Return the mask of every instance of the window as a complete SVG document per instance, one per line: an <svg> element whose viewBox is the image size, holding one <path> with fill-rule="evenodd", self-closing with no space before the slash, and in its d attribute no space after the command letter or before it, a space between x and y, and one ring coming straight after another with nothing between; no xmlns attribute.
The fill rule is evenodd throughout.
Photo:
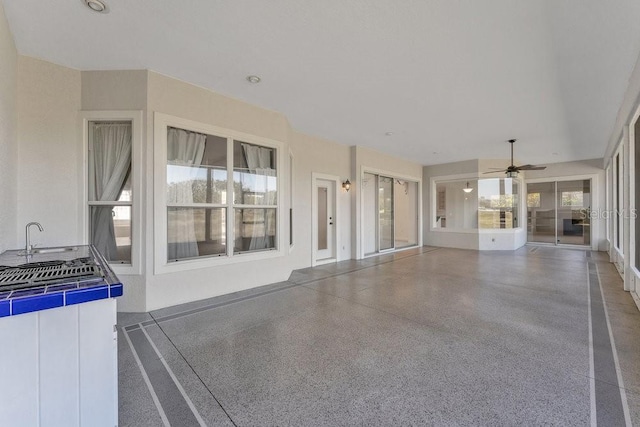
<svg viewBox="0 0 640 427"><path fill-rule="evenodd" d="M290 151L289 156L289 244L291 249L294 245L293 230L293 213L294 191L294 158L292 153Z"/></svg>
<svg viewBox="0 0 640 427"><path fill-rule="evenodd" d="M234 203L235 226L234 233L234 253L240 253L259 250L276 249L276 216L277 192L276 161L276 152L274 148L265 147L240 141L233 141L234 147L233 159L234 169Z"/></svg>
<svg viewBox="0 0 640 427"><path fill-rule="evenodd" d="M535 208L540 207L540 195L539 191L534 193L528 193L527 196L527 207L530 208Z"/></svg>
<svg viewBox="0 0 640 427"><path fill-rule="evenodd" d="M156 257L157 265L188 265L181 261L218 258L231 258L245 254L278 250L278 178L277 174L278 148L271 142L192 122L156 114L156 135L163 135L157 141L156 163L163 172L156 175L156 211L161 213L156 225Z"/></svg>
<svg viewBox="0 0 640 427"><path fill-rule="evenodd" d="M622 143L614 159L614 245L622 255L623 242L622 239L623 207L622 203L623 175L621 171L622 165L622 161L621 157L622 151Z"/></svg>
<svg viewBox="0 0 640 427"><path fill-rule="evenodd" d="M132 204L133 199L132 180L132 121L105 121L93 120L88 122L88 172L89 238L89 242L111 263L132 264Z"/></svg>
<svg viewBox="0 0 640 427"><path fill-rule="evenodd" d="M564 207L583 207L583 191L561 191L561 205Z"/></svg>
<svg viewBox="0 0 640 427"><path fill-rule="evenodd" d="M633 183L634 191L634 202L633 211L629 212L631 221L635 221L635 258L634 263L637 270L640 271L640 218L637 211L640 204L640 118L634 123L634 141L631 141L634 154L634 179Z"/></svg>
<svg viewBox="0 0 640 427"><path fill-rule="evenodd" d="M516 180L509 178L501 178L497 179L483 179L478 181L478 220L479 228L484 229L513 228L518 227L519 199L519 185Z"/></svg>
<svg viewBox="0 0 640 427"><path fill-rule="evenodd" d="M509 178L495 178L493 179L484 179L445 181L436 183L435 217L434 228L446 228L458 230L497 229L507 229L519 227L518 217L520 204L519 181Z"/></svg>

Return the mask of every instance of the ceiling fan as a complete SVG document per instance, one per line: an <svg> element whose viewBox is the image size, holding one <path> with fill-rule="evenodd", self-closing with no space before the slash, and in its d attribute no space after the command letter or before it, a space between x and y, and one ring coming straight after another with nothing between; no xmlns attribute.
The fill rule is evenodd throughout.
<svg viewBox="0 0 640 427"><path fill-rule="evenodd" d="M524 170L542 170L546 169L546 166L537 166L529 164L520 166L515 166L513 158L513 145L516 141L516 139L511 139L507 141L511 144L511 161L510 165L506 169L502 169L494 171L484 172L484 174L497 173L504 173L510 178L517 178L519 171Z"/></svg>

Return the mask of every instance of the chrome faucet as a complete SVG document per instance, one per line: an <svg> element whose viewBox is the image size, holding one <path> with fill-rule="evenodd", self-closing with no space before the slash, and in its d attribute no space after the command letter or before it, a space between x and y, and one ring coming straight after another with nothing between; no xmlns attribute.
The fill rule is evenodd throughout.
<svg viewBox="0 0 640 427"><path fill-rule="evenodd" d="M40 223L36 222L31 222L26 225L26 245L25 250L26 254L30 254L32 250L32 246L30 240L30 226L34 225L37 226L40 232L44 231L44 230Z"/></svg>

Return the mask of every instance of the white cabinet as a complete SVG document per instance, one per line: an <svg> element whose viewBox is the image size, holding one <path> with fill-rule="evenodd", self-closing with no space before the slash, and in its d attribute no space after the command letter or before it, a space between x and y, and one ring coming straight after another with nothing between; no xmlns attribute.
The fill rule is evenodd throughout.
<svg viewBox="0 0 640 427"><path fill-rule="evenodd" d="M118 402L117 395L117 336L115 332L116 316L116 301L113 297L100 300L30 313L0 318L0 426L93 426L116 426Z"/></svg>

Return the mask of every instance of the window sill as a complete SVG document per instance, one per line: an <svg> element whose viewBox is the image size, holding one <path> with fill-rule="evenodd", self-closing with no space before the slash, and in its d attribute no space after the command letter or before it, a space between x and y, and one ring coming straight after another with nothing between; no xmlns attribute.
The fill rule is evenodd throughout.
<svg viewBox="0 0 640 427"><path fill-rule="evenodd" d="M117 276L124 275L140 275L141 273L139 266L128 264L111 264L110 262L109 266Z"/></svg>
<svg viewBox="0 0 640 427"><path fill-rule="evenodd" d="M499 233L509 233L522 231L524 227L515 227L513 228L500 228L490 229L486 228L480 229L466 229L444 228L431 228L431 232L453 233L476 234Z"/></svg>
<svg viewBox="0 0 640 427"><path fill-rule="evenodd" d="M161 264L156 261L154 272L156 275L180 272L200 269L217 267L242 263L247 262L278 258L284 256L283 250L270 250L268 251L261 251L253 253L248 253L236 254L232 256L215 256L203 258L187 259L184 260Z"/></svg>

